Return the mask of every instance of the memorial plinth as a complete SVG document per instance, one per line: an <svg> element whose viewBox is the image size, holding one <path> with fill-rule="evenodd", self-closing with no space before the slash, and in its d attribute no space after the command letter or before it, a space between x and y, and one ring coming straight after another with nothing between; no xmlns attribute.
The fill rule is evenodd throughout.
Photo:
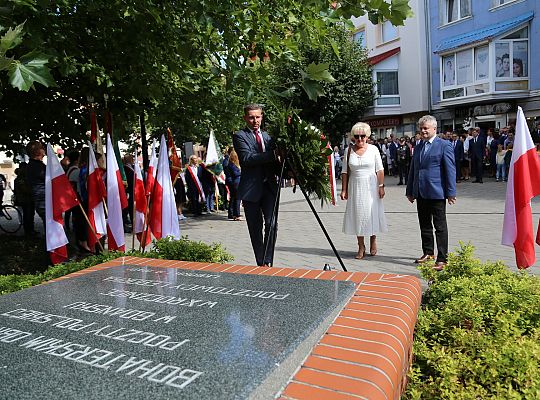
<svg viewBox="0 0 540 400"><path fill-rule="evenodd" d="M417 278L392 275L316 271L194 263L126 257L42 285L0 297L0 397L18 399L82 398L89 399L270 399L280 395L286 398L343 398L359 396L371 399L391 399L399 397L409 361L413 330L420 298L420 286Z"/></svg>

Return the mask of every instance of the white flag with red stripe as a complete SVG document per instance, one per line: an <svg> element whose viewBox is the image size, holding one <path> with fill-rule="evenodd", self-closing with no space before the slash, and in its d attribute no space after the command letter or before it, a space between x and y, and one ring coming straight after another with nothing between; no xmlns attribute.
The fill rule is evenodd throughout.
<svg viewBox="0 0 540 400"><path fill-rule="evenodd" d="M87 241L90 249L94 251L98 239L107 233L105 213L103 202L106 196L106 188L102 178L102 173L98 166L97 162L91 143L89 143L88 175L87 180L88 206L88 218L92 229L88 228L88 239Z"/></svg>
<svg viewBox="0 0 540 400"><path fill-rule="evenodd" d="M532 266L536 261L535 249L534 245L535 237L533 229L533 224L531 204L531 198L540 195L540 161L530 134L522 109L518 106L515 136L509 172L505 206L502 240L502 245L514 246L516 258L517 267L521 269ZM536 236L537 241L540 245L540 231Z"/></svg>
<svg viewBox="0 0 540 400"><path fill-rule="evenodd" d="M107 221L108 243L108 250L114 250L125 251L125 242L124 229L122 215L122 209L127 208L127 199L122 181L121 175L116 158L110 136L111 135L107 134L107 201L108 217Z"/></svg>
<svg viewBox="0 0 540 400"><path fill-rule="evenodd" d="M159 160L157 170L156 181L152 192L150 224L152 232L157 240L171 235L176 240L180 239L180 231L176 206L170 172L167 146L165 136L162 135L159 154Z"/></svg>
<svg viewBox="0 0 540 400"><path fill-rule="evenodd" d="M57 264L64 261L68 258L66 245L68 242L64 229L63 213L79 204L77 197L59 161L50 144L47 144L47 163L45 175L45 207L46 239L47 251L50 252L50 257L53 264Z"/></svg>
<svg viewBox="0 0 540 400"><path fill-rule="evenodd" d="M135 181L134 190L135 215L135 219L133 228L140 243L145 247L151 242L150 234L142 235L145 228L145 221L147 205L147 201L143 178L137 157L137 151L135 151L134 164ZM142 241L145 235L144 244Z"/></svg>
<svg viewBox="0 0 540 400"><path fill-rule="evenodd" d="M336 184L335 167L335 160L333 150L328 157L329 167L329 180L331 195L331 201L332 205L336 206L337 190ZM327 148L331 150L332 149L329 141L327 144Z"/></svg>

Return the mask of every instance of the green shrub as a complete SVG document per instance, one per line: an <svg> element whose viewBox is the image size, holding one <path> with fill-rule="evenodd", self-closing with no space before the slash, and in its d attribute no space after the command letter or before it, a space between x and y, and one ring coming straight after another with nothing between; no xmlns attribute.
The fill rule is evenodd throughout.
<svg viewBox="0 0 540 400"><path fill-rule="evenodd" d="M225 263L234 259L232 255L225 250L221 244L215 243L209 245L202 242L196 242L188 240L187 236L183 236L180 240L174 240L170 237L164 238L154 242L153 249L149 252L144 254L145 257L165 259L203 262L216 263Z"/></svg>
<svg viewBox="0 0 540 400"><path fill-rule="evenodd" d="M457 254L450 254L448 267L442 272L433 271L429 265L421 267L422 275L432 283L426 294L424 308L419 314L415 335L414 348L415 357L406 394L407 399L540 399L540 279L525 272L513 273L500 262L482 263L473 257L473 246L462 244Z"/></svg>
<svg viewBox="0 0 540 400"><path fill-rule="evenodd" d="M17 275L13 274L7 275L0 275L0 295L12 292L36 285L49 280L53 279L126 255L141 257L203 262L222 263L233 260L233 256L224 249L221 244L213 244L209 245L202 242L189 241L186 237L182 237L180 240L176 241L171 238L164 238L153 243L153 249L147 253L143 253L136 251L132 251L127 253L115 252L110 252L88 257L82 260L64 263L50 267L42 273Z"/></svg>

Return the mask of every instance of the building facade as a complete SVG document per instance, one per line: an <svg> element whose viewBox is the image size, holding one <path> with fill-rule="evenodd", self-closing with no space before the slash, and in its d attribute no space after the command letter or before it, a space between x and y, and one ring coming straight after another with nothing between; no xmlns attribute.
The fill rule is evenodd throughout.
<svg viewBox="0 0 540 400"><path fill-rule="evenodd" d="M433 0L429 2L428 18L430 34L431 107L433 113L439 121L441 130L459 130L478 125L482 130L495 129L514 124L517 106L521 106L531 125L540 115L540 62L538 58L540 41L540 0Z"/></svg>
<svg viewBox="0 0 540 400"><path fill-rule="evenodd" d="M369 59L372 69L375 97L374 104L360 118L370 124L373 134L378 138L387 137L391 134L398 136L406 135L413 136L416 130L416 124L419 117L427 113L429 107L428 54L425 15L424 0L411 0L409 4L416 17L407 19L404 26L395 27L388 21L375 25L370 22L367 16L352 19L355 26L354 39L367 49Z"/></svg>

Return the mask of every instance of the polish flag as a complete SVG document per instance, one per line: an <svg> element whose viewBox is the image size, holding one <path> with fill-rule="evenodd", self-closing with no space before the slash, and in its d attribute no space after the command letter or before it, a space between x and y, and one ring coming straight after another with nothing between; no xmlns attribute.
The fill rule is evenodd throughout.
<svg viewBox="0 0 540 400"><path fill-rule="evenodd" d="M156 141L154 138L153 142L151 155L147 172L146 191L146 196L150 196L152 192L154 187L157 169L158 159L156 155Z"/></svg>
<svg viewBox="0 0 540 400"><path fill-rule="evenodd" d="M156 180L152 195L150 226L153 234L157 240L171 235L176 240L180 240L180 232L176 207L169 166L168 149L164 134L161 138Z"/></svg>
<svg viewBox="0 0 540 400"><path fill-rule="evenodd" d="M47 162L45 178L46 232L46 239L47 251L50 252L50 259L53 264L57 264L66 261L68 257L66 245L68 242L64 229L63 213L79 204L77 197L59 161L50 144L47 144Z"/></svg>
<svg viewBox="0 0 540 400"><path fill-rule="evenodd" d="M502 240L502 245L514 246L516 258L517 267L523 269L532 266L536 261L531 203L533 197L540 195L540 161L530 134L522 109L518 106L515 137L509 172L505 206ZM536 240L540 244L540 232L537 233Z"/></svg>
<svg viewBox="0 0 540 400"><path fill-rule="evenodd" d="M135 151L134 161L135 182L134 189L135 211L134 231L140 243L145 247L151 242L151 238L147 231L147 233L143 244L143 232L145 228L145 216L147 205L147 201L142 173L137 158L137 151Z"/></svg>
<svg viewBox="0 0 540 400"><path fill-rule="evenodd" d="M91 144L89 143L88 177L87 180L88 206L88 217L90 224L93 229L88 228L88 239L87 241L90 249L94 252L97 240L106 234L106 221L103 202L106 196L106 189L102 177L101 171L98 166L94 152Z"/></svg>
<svg viewBox="0 0 540 400"><path fill-rule="evenodd" d="M327 148L331 150L331 154L328 156L329 168L329 179L331 194L331 201L332 205L336 206L337 190L336 184L335 167L335 159L334 154L331 147L330 142L327 143Z"/></svg>
<svg viewBox="0 0 540 400"><path fill-rule="evenodd" d="M122 209L126 208L128 204L124 187L111 140L109 134L107 134L107 194L108 222L107 226L108 238L108 250L114 250L125 251L125 242L124 229L122 215Z"/></svg>

